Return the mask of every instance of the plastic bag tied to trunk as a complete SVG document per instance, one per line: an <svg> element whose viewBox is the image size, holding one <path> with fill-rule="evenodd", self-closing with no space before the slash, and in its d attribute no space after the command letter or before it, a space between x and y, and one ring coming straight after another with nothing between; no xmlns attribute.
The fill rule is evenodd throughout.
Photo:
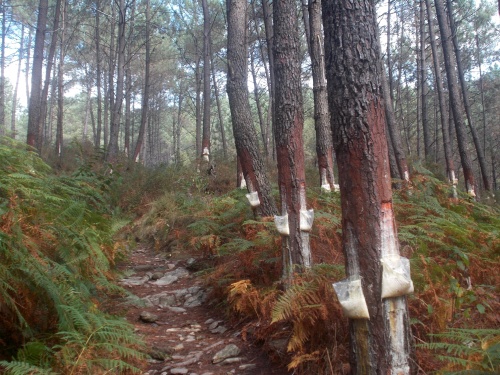
<svg viewBox="0 0 500 375"><path fill-rule="evenodd" d="M410 273L410 263L408 259L397 255L392 255L381 258L381 262L383 270L382 277L382 291L381 298L388 298L397 297L409 294L413 292L414 288Z"/></svg>
<svg viewBox="0 0 500 375"><path fill-rule="evenodd" d="M363 292L360 279L351 280L346 279L333 284L336 293L344 313L349 319L369 319L369 314L365 298Z"/></svg>

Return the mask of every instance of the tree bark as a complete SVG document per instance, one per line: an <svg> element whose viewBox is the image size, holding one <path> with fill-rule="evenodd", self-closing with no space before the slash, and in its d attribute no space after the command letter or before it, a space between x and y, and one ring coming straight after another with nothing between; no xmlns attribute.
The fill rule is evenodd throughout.
<svg viewBox="0 0 500 375"><path fill-rule="evenodd" d="M219 124L221 136L223 152L224 159L227 160L228 156L227 148L227 144L224 126L222 112L218 87L215 71L215 65L213 59L213 55L214 54L210 53L211 59L211 69L212 79L214 87L214 93L216 101L218 117Z"/></svg>
<svg viewBox="0 0 500 375"><path fill-rule="evenodd" d="M11 136L14 140L16 137L16 118L18 99L18 91L21 72L22 59L23 55L24 44L25 28L23 24L21 27L21 38L18 57L18 64L16 78L16 82L14 88L13 96L12 101L11 127Z"/></svg>
<svg viewBox="0 0 500 375"><path fill-rule="evenodd" d="M296 5L293 0L275 0L273 14L274 28L274 72L276 81L275 92L275 111L274 134L275 138L278 170L278 183L281 200L281 209L282 215L288 215L289 236L283 236L286 246L284 250L284 278L289 278L295 270L300 271L311 266L311 258L309 238L309 232L301 231L300 224L300 211L307 211L306 202L303 139L303 127L304 123L303 102L301 87L300 42L298 31L298 21Z"/></svg>
<svg viewBox="0 0 500 375"><path fill-rule="evenodd" d="M56 137L56 155L58 156L59 162L62 160L63 140L64 107L64 68L65 50L64 46L65 42L65 25L66 5L66 0L63 0L61 3L62 26L60 34L59 61L58 69L57 92L57 107L58 109L57 114Z"/></svg>
<svg viewBox="0 0 500 375"><path fill-rule="evenodd" d="M474 175L471 163L467 149L467 136L460 108L460 95L458 90L456 73L455 68L452 64L452 56L453 52L452 47L451 35L444 7L443 0L435 0L436 14L441 34L441 38L445 68L447 73L447 79L451 108L453 116L457 138L457 142L464 176L466 190L471 197L476 197L476 189Z"/></svg>
<svg viewBox="0 0 500 375"><path fill-rule="evenodd" d="M51 39L45 72L45 80L43 86L40 102L41 104L41 114L39 120L39 125L40 139L43 145L45 133L44 128L45 120L47 116L47 108L49 87L51 83L51 76L53 67L59 31L59 26L62 2L61 0L57 0L55 7L55 12L54 19L52 27Z"/></svg>
<svg viewBox="0 0 500 375"><path fill-rule="evenodd" d="M100 0L96 0L95 33L95 38L96 60L96 79L97 101L97 121L94 143L95 148L100 148L101 144L102 120L102 103L101 64L100 37Z"/></svg>
<svg viewBox="0 0 500 375"><path fill-rule="evenodd" d="M275 113L275 91L276 81L275 77L274 50L274 36L273 23L272 21L274 12L271 10L270 0L261 0L264 22L268 55L269 63L269 90L270 102L269 106L271 115L271 127L273 130L274 135ZM275 141L273 138L272 143L272 154L274 159L275 153Z"/></svg>
<svg viewBox="0 0 500 375"><path fill-rule="evenodd" d="M112 114L111 118L109 139L107 159L109 161L115 161L118 155L119 149L119 139L121 115L122 109L124 90L125 51L126 45L125 37L126 15L126 9L125 0L118 0L118 25L117 48L117 73L116 80L115 99L112 106Z"/></svg>
<svg viewBox="0 0 500 375"><path fill-rule="evenodd" d="M146 125L148 116L149 108L150 77L151 52L150 31L150 4L149 0L146 0L146 46L145 66L144 85L142 105L141 114L141 121L135 149L133 159L137 162L140 154L141 148L143 144Z"/></svg>
<svg viewBox="0 0 500 375"><path fill-rule="evenodd" d="M38 12L34 51L31 80L31 92L28 110L28 121L27 144L36 148L41 153L40 124L40 119L42 115L41 96L42 73L44 56L43 55L44 51L45 35L47 24L48 4L48 0L39 0Z"/></svg>
<svg viewBox="0 0 500 375"><path fill-rule="evenodd" d="M211 121L210 117L211 113L211 100L210 77L210 49L211 37L210 32L211 24L207 0L202 0L203 16L203 31L204 35L203 42L203 118L202 141L202 152L201 156L207 163L210 159L211 135Z"/></svg>
<svg viewBox="0 0 500 375"><path fill-rule="evenodd" d="M311 59L313 84L314 106L314 114L316 137L316 152L318 163L320 182L320 186L324 189L330 191L335 191L336 187L334 173L334 169L332 131L330 125L330 113L328 107L327 86L326 81L324 59L324 41L322 29L321 0L309 0L308 15L308 22L304 25L310 27L309 38L309 51Z"/></svg>
<svg viewBox="0 0 500 375"><path fill-rule="evenodd" d="M419 73L420 77L420 83L421 91L420 89L421 101L421 115L422 127L424 142L424 156L426 161L430 161L432 154L431 143L432 145L431 138L428 111L428 102L427 98L428 94L427 77L426 55L425 50L425 39L424 16L424 1L419 1L419 22L420 40L418 52L418 58L420 61L420 69Z"/></svg>
<svg viewBox="0 0 500 375"><path fill-rule="evenodd" d="M227 52L228 68L227 91L229 99L233 130L238 159L249 193L258 192L260 204L257 208L262 216L272 216L278 213L270 184L265 172L265 167L258 146L258 137L253 123L248 94L247 73L247 19L246 15L247 5L246 0L227 0L227 17L228 21Z"/></svg>
<svg viewBox="0 0 500 375"><path fill-rule="evenodd" d="M1 30L0 60L0 135L6 135L5 107L5 51L6 29L6 12L5 10L6 6L4 1L0 0L0 6L2 15Z"/></svg>
<svg viewBox="0 0 500 375"><path fill-rule="evenodd" d="M443 79L440 66L440 57L437 51L436 40L434 29L433 15L430 3L430 0L425 0L427 13L431 49L433 57L435 83L438 96L439 108L443 141L443 145L445 157L446 169L446 174L449 181L451 183L455 186L456 181L454 163L451 148L449 129L449 114L446 102L443 85ZM455 188L454 189L454 195L456 195Z"/></svg>
<svg viewBox="0 0 500 375"><path fill-rule="evenodd" d="M351 353L351 374L408 374L413 372L411 359L413 355L411 330L405 296L381 299L382 270L380 261L383 256L399 256L399 246L392 204L392 197L385 129L386 125L381 83L381 65L374 1L326 0L323 4L323 16L325 31L325 54L330 112L336 115L331 117L339 174L340 189L342 201L342 219L343 249L346 259L346 272L349 279L360 279L369 313L369 319L350 319Z"/></svg>

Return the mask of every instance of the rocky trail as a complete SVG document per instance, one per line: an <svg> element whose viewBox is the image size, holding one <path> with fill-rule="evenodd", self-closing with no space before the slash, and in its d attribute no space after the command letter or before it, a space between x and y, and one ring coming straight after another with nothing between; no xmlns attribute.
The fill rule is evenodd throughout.
<svg viewBox="0 0 500 375"><path fill-rule="evenodd" d="M186 374L191 375L286 375L287 371L270 362L263 350L243 340L237 327L231 327L220 315L208 298L208 292L203 285L188 269L191 263L196 262L193 258L181 260L156 252L152 249L138 247L131 255L127 261L119 266L126 276L119 282L136 297L128 297L126 302L121 305L128 321L135 325L136 332L143 337L148 346L151 358L144 375Z"/></svg>

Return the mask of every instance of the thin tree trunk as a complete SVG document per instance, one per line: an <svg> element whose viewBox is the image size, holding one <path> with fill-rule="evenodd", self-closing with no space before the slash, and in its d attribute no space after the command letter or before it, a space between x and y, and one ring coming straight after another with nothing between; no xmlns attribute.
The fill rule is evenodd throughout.
<svg viewBox="0 0 500 375"><path fill-rule="evenodd" d="M275 117L275 92L276 80L275 76L274 49L274 33L272 21L273 17L273 12L270 4L270 0L261 0L265 30L267 47L269 63L269 90L270 102L269 107L271 115L271 127L273 130L274 135ZM272 146L273 153L272 151L273 159L275 156L275 147L276 143L273 137Z"/></svg>
<svg viewBox="0 0 500 375"><path fill-rule="evenodd" d="M30 94L30 78L29 74L30 70L31 48L32 40L32 32L31 28L28 28L28 40L26 50L26 55L25 76L26 96L28 107L29 109L31 95Z"/></svg>
<svg viewBox="0 0 500 375"><path fill-rule="evenodd" d="M0 6L2 15L1 32L0 58L0 135L6 135L5 107L5 51L6 29L6 6L4 0L0 0Z"/></svg>
<svg viewBox="0 0 500 375"><path fill-rule="evenodd" d="M443 147L445 156L446 170L446 174L450 183L454 184L454 194L456 197L456 181L455 172L450 140L449 127L449 113L446 104L446 100L443 87L444 83L441 72L440 61L440 57L437 51L436 40L434 29L433 15L430 3L430 0L425 0L429 31L431 49L433 57L434 69L435 85L438 96L439 108L443 141Z"/></svg>
<svg viewBox="0 0 500 375"><path fill-rule="evenodd" d="M247 8L247 0L227 0L228 24L227 50L228 68L227 90L230 106L233 130L238 159L250 194L257 191L259 198L258 212L264 216L271 216L278 214L271 187L265 172L265 167L259 151L257 134L253 123L248 94L247 75Z"/></svg>
<svg viewBox="0 0 500 375"><path fill-rule="evenodd" d="M207 163L210 159L211 137L211 121L210 117L211 113L211 100L210 77L210 51L211 37L210 29L211 25L208 5L208 0L202 0L203 16L203 31L204 35L203 42L203 115L202 138L202 152L201 156Z"/></svg>
<svg viewBox="0 0 500 375"><path fill-rule="evenodd" d="M65 24L66 4L66 0L64 0L61 5L62 9L61 11L62 19L62 28L60 34L60 46L57 87L57 104L58 110L57 114L56 147L56 154L58 157L60 163L62 159L63 137L64 109L64 79L65 39Z"/></svg>
<svg viewBox="0 0 500 375"><path fill-rule="evenodd" d="M113 161L117 158L119 150L119 141L120 125L122 110L124 91L124 78L125 58L126 40L125 36L126 18L126 7L125 0L118 0L118 27L117 50L117 71L116 82L115 99L112 108L112 114L110 128L110 135L109 139L107 161Z"/></svg>
<svg viewBox="0 0 500 375"><path fill-rule="evenodd" d="M257 112L261 133L262 143L263 141L264 152L267 158L269 152L267 147L266 136L266 131L263 117L262 108L260 101L259 92L259 88L257 79L257 75L253 53L253 51L250 51L250 71L252 76L253 86L254 99L256 104Z"/></svg>
<svg viewBox="0 0 500 375"><path fill-rule="evenodd" d="M200 58L198 57L196 61L195 71L196 89L196 101L195 105L196 121L196 157L200 156L202 152L202 126L201 103L201 90L202 81L200 63Z"/></svg>
<svg viewBox="0 0 500 375"><path fill-rule="evenodd" d="M458 90L456 73L455 68L452 64L452 44L450 31L443 3L444 0L435 0L436 13L441 34L441 39L443 51L443 55L447 76L447 80L452 112L454 121L458 147L464 176L466 190L471 196L476 197L476 190L473 170L466 146L467 142L467 136L460 109L460 95Z"/></svg>
<svg viewBox="0 0 500 375"><path fill-rule="evenodd" d="M147 120L149 113L149 103L150 81L151 48L150 37L150 4L149 0L147 0L146 3L146 55L145 68L144 85L142 106L141 115L141 122L137 139L137 141L133 157L133 159L137 162L143 144L144 136Z"/></svg>
<svg viewBox="0 0 500 375"><path fill-rule="evenodd" d="M250 52L251 71L254 89L254 98L255 98L261 133L266 160L269 156L269 138L272 114L271 113L271 105L269 104L266 118L264 121L264 113L261 102L257 77L257 68L254 54ZM264 71L269 94L269 98L271 94L270 83L270 76L263 44L262 40L261 29L257 21L258 21L255 2L251 2L252 12L256 43L257 43L260 58Z"/></svg>
<svg viewBox="0 0 500 375"><path fill-rule="evenodd" d="M47 27L48 0L40 0L38 10L37 25L35 37L35 42L31 80L31 92L28 110L28 121L27 144L36 148L41 153L40 124L40 119L42 114L41 99L41 90L44 48L46 27Z"/></svg>
<svg viewBox="0 0 500 375"><path fill-rule="evenodd" d="M278 0L273 3L274 43L274 72L276 81L275 94L275 114L274 131L276 147L278 170L278 185L281 199L282 215L288 215L289 235L282 237L287 246L283 248L284 272L285 280L290 278L295 270L300 271L311 266L311 258L309 232L301 230L300 221L301 211L307 211L304 163L303 136L304 117L303 112L303 101L301 89L300 42L298 32L298 24L297 9L293 0Z"/></svg>
<svg viewBox="0 0 500 375"><path fill-rule="evenodd" d="M218 117L220 129L222 144L224 159L227 160L228 155L227 148L227 144L225 132L221 106L219 93L218 86L216 78L215 69L215 65L213 59L213 55L214 54L210 53L211 59L211 67L212 79L214 87L214 93L216 101Z"/></svg>
<svg viewBox="0 0 500 375"><path fill-rule="evenodd" d="M23 24L21 27L21 38L18 57L18 64L16 78L16 82L14 88L13 96L12 101L11 127L11 136L14 140L16 137L16 120L17 108L18 92L19 84L21 73L21 66L24 46L24 42L25 28Z"/></svg>
<svg viewBox="0 0 500 375"><path fill-rule="evenodd" d="M332 123L339 174L340 190L342 198L342 222L343 248L346 259L346 273L350 281L360 280L370 319L350 319L351 355L351 374L414 374L412 335L405 296L381 299L382 275L381 258L388 256L399 257L399 246L392 204L391 184L387 157L388 153L385 132L386 125L381 84L381 65L374 1L352 2L348 0L326 0L323 4L323 12L329 100Z"/></svg>
<svg viewBox="0 0 500 375"><path fill-rule="evenodd" d="M316 137L316 152L318 163L320 181L320 185L324 190L331 191L336 191L336 187L334 173L334 169L332 131L330 125L330 114L328 106L327 88L325 72L324 57L324 41L322 29L321 0L309 0L308 17L308 22L304 25L310 27L309 38L309 51L311 59L313 84L314 106L314 114Z"/></svg>
<svg viewBox="0 0 500 375"><path fill-rule="evenodd" d="M44 140L44 126L47 114L47 103L49 88L51 81L52 68L53 68L57 43L58 39L59 29L60 16L61 12L61 0L57 0L55 7L55 13L54 17L52 34L51 39L47 60L47 64L45 70L45 80L44 82L40 100L41 106L41 114L39 120L39 135L41 142L42 147Z"/></svg>
<svg viewBox="0 0 500 375"><path fill-rule="evenodd" d="M477 155L484 187L485 190L490 191L491 189L491 185L488 174L485 158L484 150L481 146L480 140L473 122L470 105L462 64L461 53L458 42L457 34L451 0L446 0L448 9L448 16L450 24L453 44L457 65L458 76L461 88L463 102L468 124L470 129Z"/></svg>
<svg viewBox="0 0 500 375"><path fill-rule="evenodd" d="M96 79L97 101L97 123L94 141L94 145L97 149L101 147L102 118L102 102L101 65L100 38L100 0L96 0L95 33L96 62Z"/></svg>
<svg viewBox="0 0 500 375"><path fill-rule="evenodd" d="M424 156L426 161L430 160L432 154L431 145L431 140L427 100L428 93L427 78L426 53L425 52L425 40L424 15L425 10L424 5L424 1L420 0L419 5L419 20L420 42L419 55L418 57L420 61L420 82L421 88L420 92L421 96L421 115L422 127L424 142Z"/></svg>

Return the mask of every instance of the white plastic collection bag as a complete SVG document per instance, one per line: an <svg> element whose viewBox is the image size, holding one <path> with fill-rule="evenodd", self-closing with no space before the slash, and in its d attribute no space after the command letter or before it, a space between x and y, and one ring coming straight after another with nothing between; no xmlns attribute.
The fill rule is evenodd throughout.
<svg viewBox="0 0 500 375"><path fill-rule="evenodd" d="M274 221L277 229L280 234L285 236L289 236L290 234L288 220L288 214L287 214L283 216L274 216Z"/></svg>
<svg viewBox="0 0 500 375"><path fill-rule="evenodd" d="M346 279L333 284L336 293L344 313L348 318L355 319L369 319L369 314L365 298L363 292L360 279L350 280Z"/></svg>
<svg viewBox="0 0 500 375"><path fill-rule="evenodd" d="M381 263L383 268L382 281L382 298L388 298L401 296L413 293L414 288L410 273L410 263L408 259L397 255L392 255L381 258Z"/></svg>
<svg viewBox="0 0 500 375"><path fill-rule="evenodd" d="M248 194L246 194L246 196L249 202L252 207L258 207L260 204L260 198L259 200L258 192L255 191Z"/></svg>
<svg viewBox="0 0 500 375"><path fill-rule="evenodd" d="M308 210L300 210L300 230L303 231L311 231L313 222L314 220L314 211L315 210L312 209Z"/></svg>

